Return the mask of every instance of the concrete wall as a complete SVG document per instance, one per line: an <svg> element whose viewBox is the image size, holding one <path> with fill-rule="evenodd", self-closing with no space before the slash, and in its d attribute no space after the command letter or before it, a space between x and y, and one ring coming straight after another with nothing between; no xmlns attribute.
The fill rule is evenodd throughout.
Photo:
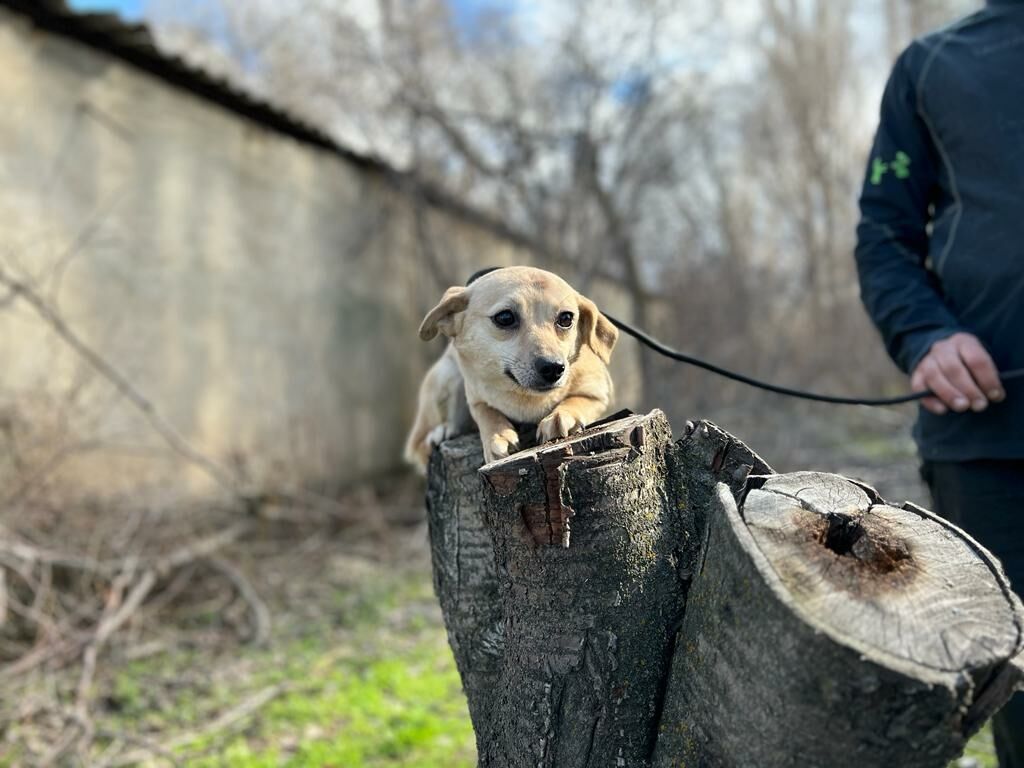
<svg viewBox="0 0 1024 768"><path fill-rule="evenodd" d="M0 263L7 272L32 282L63 314L71 328L125 374L176 430L201 451L263 485L284 482L343 484L398 467L400 447L412 415L419 376L439 347L424 345L415 337L418 321L442 291L415 240L414 204L377 173L266 128L81 44L34 30L23 18L0 11ZM90 493L172 483L189 493L207 488L205 477L177 462L133 410L22 305L16 302L0 311L0 412L38 430L46 423L52 443L65 445L57 475ZM434 248L449 274L465 276L480 265L531 262L531 254L465 217L434 209L428 214ZM595 297L618 304L606 290Z"/></svg>

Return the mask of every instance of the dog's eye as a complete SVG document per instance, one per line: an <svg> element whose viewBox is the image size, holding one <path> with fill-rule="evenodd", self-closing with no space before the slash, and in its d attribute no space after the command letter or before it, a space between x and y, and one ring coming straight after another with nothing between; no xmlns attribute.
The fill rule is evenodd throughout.
<svg viewBox="0 0 1024 768"><path fill-rule="evenodd" d="M507 329L513 327L517 321L516 315L510 310L502 310L494 315L491 319L494 324L500 328Z"/></svg>
<svg viewBox="0 0 1024 768"><path fill-rule="evenodd" d="M567 329L572 327L574 320L574 313L567 311L559 313L556 321L557 325L563 328Z"/></svg>

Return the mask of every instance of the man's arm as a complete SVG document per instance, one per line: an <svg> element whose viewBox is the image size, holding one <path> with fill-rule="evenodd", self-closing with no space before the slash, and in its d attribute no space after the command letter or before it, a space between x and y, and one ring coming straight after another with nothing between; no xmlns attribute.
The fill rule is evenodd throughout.
<svg viewBox="0 0 1024 768"><path fill-rule="evenodd" d="M930 389L939 397L927 399L923 404L931 411L984 409L989 399L1001 400L1002 392L994 364L979 341L963 329L943 299L936 279L927 268L929 211L938 191L938 167L941 160L926 121L918 108L912 47L900 57L893 69L883 97L879 127L869 161L860 201L861 219L857 231L856 259L863 303L881 333L889 353L900 368L911 374L914 389Z"/></svg>

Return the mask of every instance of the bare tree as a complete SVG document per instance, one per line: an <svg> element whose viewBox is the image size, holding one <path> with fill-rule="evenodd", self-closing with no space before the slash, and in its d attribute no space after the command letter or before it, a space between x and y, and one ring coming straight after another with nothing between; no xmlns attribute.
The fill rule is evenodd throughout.
<svg viewBox="0 0 1024 768"><path fill-rule="evenodd" d="M290 54L285 34L260 51L256 32L242 60L258 59L269 93L315 105L312 94L328 95L338 111L362 112L367 125L382 126L373 150L408 168L413 176L496 214L528 237L543 260L556 264L585 289L598 274L619 280L631 298L633 320L647 328L655 321L651 309L660 263L685 257L680 241L688 226L677 220L666 232L664 211L677 205L679 193L700 159L687 140L704 85L689 65L680 61L679 49L698 49L712 19L694 3L620 1L612 4L558 2L545 8L552 18L566 20L545 31L528 29L509 11L470 20L460 18L444 0L418 0L397 6L381 0L371 12L358 13L355 4L321 2L305 9L317 28L332 30L331 47L303 60ZM356 94L353 84L369 78L378 92L374 103ZM642 357L642 400L649 401L652 361ZM222 0L226 18L244 18L245 4ZM417 235L422 242L429 234L419 219ZM260 26L251 21L233 27L252 31Z"/></svg>
<svg viewBox="0 0 1024 768"><path fill-rule="evenodd" d="M934 30L958 17L977 9L982 3L978 0L885 0L883 5L885 18L887 47L890 60L894 59L912 38Z"/></svg>
<svg viewBox="0 0 1024 768"><path fill-rule="evenodd" d="M540 257L586 290L597 276L613 278L627 291L635 323L697 350L771 375L781 356L802 355L808 372L820 377L853 354L874 364L877 344L860 308L851 260L857 198L875 110L874 94L887 54L913 31L962 9L967 0L889 0L868 10L850 0L770 0L718 10L697 2L556 0L535 17L512 6L474 16L445 0L324 0L300 5L217 0L228 43L209 33L207 45L219 44L271 98L333 130L342 141L384 157L421 184L488 211L527 237ZM425 264L439 281L460 279L431 244L429 220L422 198L414 221ZM641 357L641 402L653 405L667 370L647 355ZM675 299L688 286L704 288L685 303ZM865 66L865 49L877 63Z"/></svg>

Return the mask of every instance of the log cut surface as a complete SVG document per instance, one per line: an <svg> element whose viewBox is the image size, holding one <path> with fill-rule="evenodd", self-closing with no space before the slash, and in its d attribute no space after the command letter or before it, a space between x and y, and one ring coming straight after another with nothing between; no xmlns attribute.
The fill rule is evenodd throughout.
<svg viewBox="0 0 1024 768"><path fill-rule="evenodd" d="M837 476L809 471L770 477L761 488L748 493L741 514L774 576L774 584L784 591L803 618L844 643L898 663L907 662L942 671L986 668L1011 656L1021 643L1021 628L1009 587L998 563L961 532L939 524L933 516L920 510L899 508L883 503L868 489Z"/></svg>

